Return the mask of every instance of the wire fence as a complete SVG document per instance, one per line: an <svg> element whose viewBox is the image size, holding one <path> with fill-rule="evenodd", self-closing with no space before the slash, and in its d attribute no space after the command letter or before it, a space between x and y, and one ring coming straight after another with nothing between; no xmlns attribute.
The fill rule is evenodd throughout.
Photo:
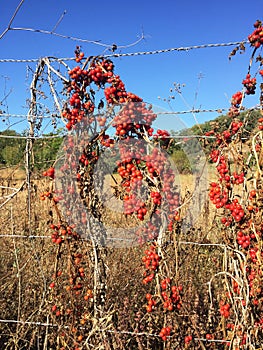
<svg viewBox="0 0 263 350"><path fill-rule="evenodd" d="M36 164L34 157L34 146L33 141L51 139L57 139L62 137L60 133L52 135L46 134L44 130L55 124L54 133L56 133L57 126L63 127L65 123L63 123L61 112L65 97L58 96L57 87L66 80L66 75L62 80L62 73L51 63L60 64L67 61L73 61L75 58L59 58L50 57L39 59L0 59L0 63L38 63L36 70L32 75L30 86L31 95L27 114L16 114L0 112L0 119L14 118L20 122L27 123L26 135L0 133L0 139L14 140L16 142L20 139L24 141L22 153L22 158L17 160L16 164L0 169L0 175L2 183L0 187L0 192L2 191L0 207L2 224L2 232L0 238L17 242L22 239L32 242L36 240L47 240L51 238L49 234L43 234L45 231L41 209L36 203L39 198L40 191L47 187L47 183L43 179L43 184L36 182L41 180L35 178L33 170ZM187 51L245 45L248 41L243 41L224 43L197 45L141 52L119 53L105 54L104 57L111 58L151 55L183 51ZM24 320L18 309L17 319L0 318L0 323L5 324L28 325L34 327L62 327L54 323L30 321ZM225 107L213 109L191 109L182 111L158 112L157 115L165 115L170 118L177 115L182 115L202 113L226 113L229 109ZM221 255L228 261L226 254L231 249L231 255L235 251L225 244L195 242L183 240L179 240L177 245L217 248L222 248ZM147 332L135 332L97 328L97 332L126 334L132 336L155 337L159 338L159 334ZM194 134L175 134L167 137L181 139L186 143L192 139L216 139L214 135ZM20 264L18 249L14 243L13 254L16 258L12 273L17 273L18 277L23 268ZM229 343L223 339L209 339L201 337L193 337L195 342L214 343ZM108 237L112 241L133 241L126 238ZM11 28L12 20L7 30L31 30L24 28ZM20 177L14 176L19 170L21 164L23 171ZM41 34L60 35L53 33L38 30ZM258 105L243 111L249 111L258 110ZM52 101L46 102L47 90ZM35 260L41 269L41 265L38 256ZM41 163L48 165L50 164L43 158ZM11 130L11 126L17 122L8 125L6 130ZM67 37L73 40L81 42L81 39ZM41 79L41 90L38 84ZM70 328L67 324L63 328ZM3 284L0 289L6 288ZM49 113L44 113L45 108ZM9 152L14 151L9 148ZM40 223L36 224L39 219ZM31 231L36 231L36 234Z"/></svg>

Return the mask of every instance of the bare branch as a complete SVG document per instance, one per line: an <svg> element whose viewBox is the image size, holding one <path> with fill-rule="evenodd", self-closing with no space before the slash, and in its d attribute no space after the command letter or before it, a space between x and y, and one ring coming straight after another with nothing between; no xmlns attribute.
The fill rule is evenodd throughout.
<svg viewBox="0 0 263 350"><path fill-rule="evenodd" d="M0 36L0 39L2 39L5 34L9 31L12 24L19 10L24 2L24 0L21 0L14 13L10 20L6 29L4 30Z"/></svg>
<svg viewBox="0 0 263 350"><path fill-rule="evenodd" d="M112 44L108 44L100 42L100 40L92 40L79 38L61 34L54 32L53 30L51 31L39 29L30 28L18 27L10 27L9 30L20 31L27 31L37 33L52 35L65 39L67 39L84 43L89 43L105 47L109 49L114 45ZM118 48L125 48L133 46L138 44L138 43L144 39L144 35L142 34L136 41L130 44L126 45L117 45Z"/></svg>
<svg viewBox="0 0 263 350"><path fill-rule="evenodd" d="M59 112L61 116L63 122L66 124L66 122L62 116L62 107L61 107L57 97L57 93L54 87L51 76L51 70L57 74L58 72L52 67L51 66L49 61L47 57L44 61L47 66L48 70L48 80L51 92L53 96L54 100L54 101Z"/></svg>
<svg viewBox="0 0 263 350"><path fill-rule="evenodd" d="M60 24L64 17L66 13L66 10L64 10L64 11L57 22L53 28L51 32L52 33L56 30L59 24Z"/></svg>
<svg viewBox="0 0 263 350"><path fill-rule="evenodd" d="M48 70L49 69L55 74L62 80L67 83L69 83L69 80L61 74L61 73L51 66L50 61L48 57L47 57L43 59L46 62L44 63L48 66Z"/></svg>
<svg viewBox="0 0 263 350"><path fill-rule="evenodd" d="M45 34L52 35L62 38L85 43L89 43L102 46L113 51L112 49L113 47L118 48L127 48L136 45L142 40L145 38L143 32L140 36L135 42L126 45L122 45L110 44L103 43L99 40L91 40L74 37L57 33L55 31L63 19L66 13L66 9L64 11L55 25L51 31L40 29L29 28L19 27L11 27L12 24L19 10L24 2L24 0L21 0L14 13L9 22L7 27L2 33L0 36L0 40L2 39L7 32L11 30L18 31L26 31Z"/></svg>

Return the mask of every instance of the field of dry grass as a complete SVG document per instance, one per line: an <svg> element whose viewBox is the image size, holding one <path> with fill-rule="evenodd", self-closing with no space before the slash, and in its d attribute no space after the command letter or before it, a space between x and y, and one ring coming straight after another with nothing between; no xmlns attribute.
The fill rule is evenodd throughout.
<svg viewBox="0 0 263 350"><path fill-rule="evenodd" d="M53 327L44 327L36 326L37 323L57 323L58 319L49 311L54 302L48 286L52 280L52 275L58 268L66 271L68 262L59 258L58 248L51 242L49 224L57 221L56 212L48 200L40 201L40 194L49 189L50 180L33 174L29 193L24 170L11 168L0 170L1 202L1 229L0 278L0 318L11 322L0 323L0 349L16 350L33 349L58 349L62 348L63 340ZM145 313L145 293L150 290L142 284L142 256L147 244L128 247L117 242L104 250L107 279L107 290L104 307L104 315L98 327L108 331L105 348L120 349L163 349L163 344L147 334L157 333L166 315L160 315L159 321L151 321L151 316ZM214 256L220 255L217 249L199 246L193 247L186 244L180 245L179 241L206 242L212 237L214 213L206 201L193 227L189 227L185 232L178 232L178 237L170 237L171 242L177 243L178 254L185 256L180 265L175 266L173 245L167 246L165 260L171 264L171 271L177 271L177 277L185 286L185 312L194 307L195 313L191 315L179 316L184 319L184 332L187 332L189 323L198 322L205 326L207 315L203 315L202 322L197 318L202 316L201 305L208 305L208 297L206 283L209 279L203 280L205 270L215 274L217 267L208 256L210 249L214 250ZM90 242L82 242L79 248L86 257L85 264L87 270L86 283L94 287L92 260L90 256ZM182 211L187 210L187 201L191 196L194 186L191 175L181 175L180 186L186 204ZM118 216L108 205L108 220L113 227L122 227L123 236L127 239L127 222L123 222L123 215ZM65 319L60 325L70 327L76 323L72 318ZM96 333L93 344L100 344L103 338ZM172 340L165 345L167 349L174 349ZM134 337L133 332L146 333L140 337ZM62 291L67 280L61 278ZM176 318L169 321L176 328ZM112 182L108 177L108 187L111 188ZM209 185L210 179L206 179L205 184ZM88 328L83 334L90 334ZM208 187L203 189L207 194ZM67 339L71 338L70 331ZM196 271L197 264L200 268ZM67 255L71 253L63 252Z"/></svg>

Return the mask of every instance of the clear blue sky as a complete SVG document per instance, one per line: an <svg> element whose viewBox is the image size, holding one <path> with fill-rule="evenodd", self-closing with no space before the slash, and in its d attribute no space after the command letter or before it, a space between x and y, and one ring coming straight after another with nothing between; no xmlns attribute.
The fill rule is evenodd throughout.
<svg viewBox="0 0 263 350"><path fill-rule="evenodd" d="M256 0L250 3L244 0L227 0L213 1L209 0L189 1L166 0L162 1L150 1L134 0L130 2L118 1L105 1L61 0L53 1L25 0L12 25L14 27L26 27L51 31L65 9L66 14L56 30L60 34L73 36L85 39L98 40L102 43L127 45L136 41L143 31L146 38L135 46L119 50L116 52L127 52L146 51L203 44L242 41L253 31L253 24L256 19L263 19L262 0ZM182 93L184 102L178 94L172 104L173 111L186 110L193 107L205 109L228 108L231 95L241 88L241 82L245 75L251 50L248 45L245 54L238 54L229 62L228 55L234 47L191 50L187 52L175 52L135 57L115 58L116 71L124 80L127 90L138 94L146 101L169 110L169 106L157 97L168 98L173 82L185 84ZM10 30L0 41L0 59L9 58L19 59L36 58L45 56L72 57L77 42L43 34ZM27 89L30 82L26 80L27 64L21 63L0 63L0 102L6 93L12 90L6 101L9 113L26 113L25 101L29 94ZM19 0L1 0L0 5L1 20L0 33L6 28ZM104 47L85 43L81 45L86 55L96 55L103 53ZM160 119L156 126L168 129L176 129L176 119L167 116ZM188 127L196 122L191 114L179 117ZM214 118L217 114L196 114L199 123ZM256 97L247 98L246 105L251 107L257 102ZM0 120L0 130L6 128ZM200 73L204 77L198 81ZM30 66L35 69L35 63Z"/></svg>

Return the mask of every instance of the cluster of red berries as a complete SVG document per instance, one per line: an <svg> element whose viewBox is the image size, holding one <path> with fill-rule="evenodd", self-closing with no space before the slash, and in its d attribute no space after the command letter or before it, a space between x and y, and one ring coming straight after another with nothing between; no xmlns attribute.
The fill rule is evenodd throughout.
<svg viewBox="0 0 263 350"><path fill-rule="evenodd" d="M53 180L54 178L55 174L55 170L54 167L50 167L49 169L43 172L43 176L52 178Z"/></svg>
<svg viewBox="0 0 263 350"><path fill-rule="evenodd" d="M75 53L74 51L75 55L75 60L77 63L81 62L81 61L84 57L84 53L80 50L80 46L76 46Z"/></svg>
<svg viewBox="0 0 263 350"><path fill-rule="evenodd" d="M263 117L260 117L258 120L258 128L259 130L263 130Z"/></svg>
<svg viewBox="0 0 263 350"><path fill-rule="evenodd" d="M225 181L225 184L226 188L230 188L232 183L233 184L239 185L243 183L244 183L244 176L245 176L244 172L239 173L235 172L232 173L232 176L230 176L230 170L228 166L226 157L224 155L220 155L220 154L219 150L213 150L210 154L210 158L214 163L218 163L217 167L216 168L220 176L219 179L220 183L221 182ZM213 185L211 186L216 187L214 183Z"/></svg>
<svg viewBox="0 0 263 350"><path fill-rule="evenodd" d="M47 198L51 199L50 198L52 197L52 193L49 191L44 191L44 192L40 194L40 200L42 200L42 201L46 199Z"/></svg>
<svg viewBox="0 0 263 350"><path fill-rule="evenodd" d="M127 96L128 102L114 118L112 125L116 128L116 135L122 137L133 134L140 134L147 131L148 136L152 136L153 130L151 126L154 120L156 119L157 115L153 112L151 108L146 106L139 97L133 94L128 93Z"/></svg>
<svg viewBox="0 0 263 350"><path fill-rule="evenodd" d="M224 130L222 133L222 138L220 134L218 134L216 135L217 139L217 144L219 144L220 145L222 141L226 142L230 142L231 140L231 136L232 136L230 131L228 130Z"/></svg>
<svg viewBox="0 0 263 350"><path fill-rule="evenodd" d="M94 147L83 144L78 145L82 150L79 156L69 161L75 141L69 137L66 151L67 161L60 170L71 171L70 166L74 163L73 168L78 171L76 177L81 188L81 183L89 169L91 174L95 164L103 147L111 147L115 145L116 141L121 140L118 149L121 161L117 163L118 172L121 178L122 191L121 196L124 202L124 213L130 215L134 213L139 220L144 220L150 206L154 206L154 213L152 221L140 228L140 235L155 241L145 251L142 259L145 270L143 277L143 284L149 284L155 277L160 265L161 257L158 253L156 241L159 231L157 223L162 220L158 207L165 202L165 212L169 221L170 229L173 222L180 219L177 211L179 204L179 195L174 186L175 177L167 158L160 148L145 147L145 141L140 144L141 140L152 141L147 138L152 137L164 145L170 135L166 130L158 130L155 136L152 124L157 116L153 111L151 106L147 106L140 97L134 94L127 92L124 84L118 75L114 75L114 66L111 61L101 58L94 58L85 70L86 61L82 68L78 66L69 71L70 81L67 85L67 92L70 97L62 115L67 121L66 129L71 130L80 121L87 130L93 122L94 129L105 127L108 119L106 115L93 116L96 107L94 93L91 84L103 89L107 104L112 105L124 103L112 121L112 125L115 129L114 139L104 133L100 132L96 141L96 152ZM70 276L66 278L65 289L74 296L83 296L86 302L94 297L91 290L85 291L85 261L76 244L70 253ZM168 277L161 281L161 298L165 311L179 310L182 304L181 297L182 287L173 285ZM64 242L70 243L73 239L80 239L73 226L59 225L52 225L52 241L62 247ZM137 197L137 193L142 194L143 190L142 185L143 179L149 180L148 202ZM157 302L151 294L146 294L147 304L146 309L149 313L156 307ZM165 341L170 334L171 327L163 327L159 336ZM78 64L85 57L78 47L75 53ZM49 285L51 289L55 288L63 281L55 280ZM53 304L52 311L61 315L63 310ZM131 147L130 142L125 146L125 140L136 139L136 146ZM72 312L78 310L76 314L82 317L80 324L84 324L84 317L76 307ZM73 194L75 187L68 187L68 193ZM45 176L55 177L51 170ZM191 342L191 335L189 339L185 342ZM72 299L72 304L78 299ZM98 110L103 107L97 106Z"/></svg>
<svg viewBox="0 0 263 350"><path fill-rule="evenodd" d="M245 92L247 95L251 95L255 94L256 87L257 81L256 83L256 78L251 78L251 75L249 74L247 74L245 79L242 82L242 83L246 89Z"/></svg>
<svg viewBox="0 0 263 350"><path fill-rule="evenodd" d="M217 141L216 141L218 145L220 145L223 143L221 142L228 143L232 141L232 136L236 134L240 129L243 125L244 124L240 121L233 121L230 125L230 129L226 130L223 131L222 134L218 134L216 135Z"/></svg>
<svg viewBox="0 0 263 350"><path fill-rule="evenodd" d="M231 182L234 184L239 185L244 183L244 176L245 176L244 172L239 173L239 174L235 172L233 172Z"/></svg>
<svg viewBox="0 0 263 350"><path fill-rule="evenodd" d="M61 316L62 312L61 311L57 306L56 304L52 306L51 311L56 314L54 315L58 317Z"/></svg>
<svg viewBox="0 0 263 350"><path fill-rule="evenodd" d="M143 221L146 214L147 214L147 210L146 205L144 202L137 198L136 198L135 194L131 194L130 196L126 195L124 197L124 212L126 215L130 215L134 213L136 213L139 220Z"/></svg>
<svg viewBox="0 0 263 350"><path fill-rule="evenodd" d="M115 143L114 141L115 140L109 137L111 136L104 134L102 136L101 134L100 141L101 145L105 147L113 147Z"/></svg>
<svg viewBox="0 0 263 350"><path fill-rule="evenodd" d="M140 244L141 244L149 240L153 240L157 238L158 236L159 231L158 227L150 222L147 222L147 225L140 227L136 232L137 237L138 235L138 240Z"/></svg>
<svg viewBox="0 0 263 350"><path fill-rule="evenodd" d="M157 303L155 299L153 299L152 295L149 293L146 294L147 303L146 307L146 311L149 313L153 311L153 307L155 307Z"/></svg>
<svg viewBox="0 0 263 350"><path fill-rule="evenodd" d="M97 151L93 151L89 152L83 152L79 158L79 164L84 166L86 167L95 163L96 163L99 158L97 153L95 152Z"/></svg>
<svg viewBox="0 0 263 350"><path fill-rule="evenodd" d="M177 286L173 285L172 287L170 278L165 278L165 279L161 281L161 288L162 290L161 294L163 299L163 307L169 311L173 311L175 309L179 310L180 309L182 305L181 294L183 289L182 285Z"/></svg>
<svg viewBox="0 0 263 350"><path fill-rule="evenodd" d="M72 254L72 260L71 258L72 265L70 273L68 277L64 282L64 286L66 291L71 293L77 296L82 296L85 301L88 301L93 298L93 293L91 289L88 289L85 293L84 283L82 282L85 277L85 270L83 266L83 254L76 252ZM49 286L51 290L55 288L57 284L58 285L62 285L60 284L64 281L60 280L62 273L61 269L55 273L52 277L54 282L51 282ZM74 236L76 236L76 232L70 232L71 229L67 228L67 234ZM57 311L57 307L57 305L53 305L52 310L53 312ZM56 312L56 316L61 316L63 311L59 310L59 314ZM66 234L66 230L65 228L61 230L65 230L64 234ZM73 311L69 312L66 313L69 314ZM56 228L59 226L57 224Z"/></svg>
<svg viewBox="0 0 263 350"><path fill-rule="evenodd" d="M229 303L225 303L225 302L221 300L219 304L220 304L220 313L224 318L228 318L230 317L230 313L231 305Z"/></svg>
<svg viewBox="0 0 263 350"><path fill-rule="evenodd" d="M242 92L240 91L239 91L232 95L231 102L231 107L229 108L228 115L231 117L237 117L240 113L240 107L242 102L243 96Z"/></svg>
<svg viewBox="0 0 263 350"><path fill-rule="evenodd" d="M161 205L162 196L161 195L158 191L155 191L151 192L151 197L153 200L153 202L154 204L159 206L160 205Z"/></svg>
<svg viewBox="0 0 263 350"><path fill-rule="evenodd" d="M215 205L217 209L224 207L225 205L228 201L228 190L226 189L221 189L220 185L218 183L214 182L213 181L210 185L210 189L209 196L211 202Z"/></svg>
<svg viewBox="0 0 263 350"><path fill-rule="evenodd" d="M249 296L245 299L238 297L242 306L247 306L248 301L255 311L261 316L261 309L256 309L255 307L262 304L263 296L261 285L262 283L262 269L260 266L260 260L263 255L260 249L261 235L262 225L258 223L256 214L260 211L259 203L261 198L259 191L253 190L248 193L248 188L243 189L245 193L242 198L239 191L234 191L234 185L242 185L245 181L245 176L244 169L247 169L247 164L244 156L242 164L241 158L235 161L236 171L232 170L229 143L233 140L232 136L237 134L242 130L243 124L237 117L242 109L242 101L244 96L255 94L257 80L248 73L242 83L244 87L243 93L239 91L232 95L231 106L228 113L229 117L235 117L230 124L229 128L220 134L216 134L216 147L210 154L211 161L216 164L219 177L219 181L211 183L209 195L210 199L218 208L224 208L224 217L220 220L226 227L231 226L231 230L228 231L238 249L243 250L247 262L246 266L240 267L241 271L246 274L249 284ZM256 30L248 37L252 47L259 48L263 43L263 31L262 22L258 21L254 25ZM231 317L231 301L220 301L220 314L225 318ZM240 339L240 346L247 344L247 336L237 330L233 324L227 328L236 333ZM233 293L241 295L241 288L237 281L232 280L232 290L228 293L227 298L233 298ZM261 140L256 139L255 146L256 152L261 152L262 148ZM258 123L259 130L263 130L263 118L259 118ZM214 135L214 129L207 136ZM262 68L258 73L263 76ZM256 58L261 64L261 57ZM260 101L262 105L262 95ZM235 136L235 140L239 139Z"/></svg>
<svg viewBox="0 0 263 350"><path fill-rule="evenodd" d="M240 287L237 281L236 280L232 280L232 285L234 293L239 294L240 294Z"/></svg>
<svg viewBox="0 0 263 350"><path fill-rule="evenodd" d="M129 215L136 212L139 219L143 221L147 211L146 203L136 197L135 193L139 192L142 181L144 177L144 172L147 171L150 177L154 178L160 176L162 177L162 190L158 191L155 189L151 191L151 199L153 204L158 207L161 205L163 195L165 198L166 212L170 221L178 220L178 212L176 211L179 205L179 194L174 189L174 174L169 166L165 154L155 147L150 154L145 155L145 145L140 145L139 141L134 150L128 144L126 148L124 144L119 147L121 159L118 163L118 172L122 178L122 184L127 194L123 196L124 204L125 214ZM146 169L144 169L144 165L146 165Z"/></svg>
<svg viewBox="0 0 263 350"><path fill-rule="evenodd" d="M210 158L213 163L217 163L218 160L220 155L220 151L217 149L213 149L210 153Z"/></svg>
<svg viewBox="0 0 263 350"><path fill-rule="evenodd" d="M232 134L236 134L241 127L243 126L243 122L239 121L234 121L232 122L230 127L231 127Z"/></svg>
<svg viewBox="0 0 263 350"><path fill-rule="evenodd" d="M143 100L135 95L126 91L124 84L118 75L114 75L114 65L109 59L97 58L92 61L87 69L83 69L78 66L69 71L69 75L71 80L67 85L67 92L72 94L69 100L69 107L65 106L62 116L68 120L66 127L70 131L74 125L84 120L90 125L94 120L93 113L95 109L94 99L92 93L92 88L90 93L87 92L87 88L93 83L99 87L104 89L104 93L107 103L111 105L128 102L140 102ZM82 53L77 53L77 61L80 62L83 57ZM105 118L99 121L100 126L104 126L106 122ZM109 86L105 88L105 84L109 84Z"/></svg>
<svg viewBox="0 0 263 350"><path fill-rule="evenodd" d="M191 343L193 339L192 335L188 335L184 338L185 344L187 344Z"/></svg>
<svg viewBox="0 0 263 350"><path fill-rule="evenodd" d="M232 95L231 104L233 106L238 108L241 105L242 101L243 95L241 91L240 91L236 92L236 93Z"/></svg>
<svg viewBox="0 0 263 350"><path fill-rule="evenodd" d="M171 331L171 327L167 326L165 327L163 327L160 332L159 335L162 339L164 341L168 340L167 339L168 336L169 338Z"/></svg>
<svg viewBox="0 0 263 350"><path fill-rule="evenodd" d="M168 138L169 140L170 134L168 131L164 130L158 129L155 135L154 134L154 138L159 140L166 141Z"/></svg>
<svg viewBox="0 0 263 350"><path fill-rule="evenodd" d="M154 278L155 274L153 273L151 273L148 275L145 274L146 277L143 279L143 284L147 284L151 282Z"/></svg>
<svg viewBox="0 0 263 350"><path fill-rule="evenodd" d="M221 179L225 179L227 175L229 172L229 168L227 162L227 160L225 156L221 155L219 158L218 164L216 168L219 174Z"/></svg>
<svg viewBox="0 0 263 350"><path fill-rule="evenodd" d="M110 78L109 81L111 84L112 85L104 89L104 93L107 101L109 104L116 104L120 103L121 104L127 101L127 94L124 83L122 81L119 76L114 76L114 78Z"/></svg>
<svg viewBox="0 0 263 350"><path fill-rule="evenodd" d="M238 244L242 246L245 249L249 247L251 242L250 241L250 235L245 235L243 231L238 231L237 236L237 240Z"/></svg>
<svg viewBox="0 0 263 350"><path fill-rule="evenodd" d="M124 164L133 163L137 166L139 166L145 159L145 154L146 150L145 145L140 139L136 139L136 143L131 144L130 142L130 138L128 137L122 141L118 146L120 161L117 161L117 166L124 165Z"/></svg>
<svg viewBox="0 0 263 350"><path fill-rule="evenodd" d="M50 227L53 231L51 236L52 242L56 244L60 244L64 241L66 237L79 238L79 236L75 230L74 231L75 226L73 225L69 226L65 226L60 224L54 225L55 224L51 224Z"/></svg>
<svg viewBox="0 0 263 350"><path fill-rule="evenodd" d="M165 204L167 216L169 220L168 224L171 229L173 224L173 223L179 220L177 209L178 209L180 200L179 194L176 190L174 184L175 179L175 175L167 158L165 154L155 147L152 151L152 153L146 156L146 163L145 163L149 173L152 178L159 176L161 176L162 180L162 192L158 195L158 200L161 205L161 198Z"/></svg>
<svg viewBox="0 0 263 350"><path fill-rule="evenodd" d="M91 81L100 86L104 86L105 83L110 83L111 81L110 79L114 76L113 69L114 71L114 66L113 62L107 59L103 59L102 61L92 62L89 67L88 73L88 77L89 77Z"/></svg>
<svg viewBox="0 0 263 350"><path fill-rule="evenodd" d="M139 181L143 179L143 177L142 173L138 168L138 164L134 164L136 163L132 161L130 162L118 162L118 168L117 170L119 174L122 178L126 180L126 187L129 187L130 185L130 183ZM127 185L127 181L129 180L129 186Z"/></svg>
<svg viewBox="0 0 263 350"><path fill-rule="evenodd" d="M125 158L126 161L119 161L117 170L122 179L122 185L126 192L127 193L123 196L124 206L124 214L129 215L136 213L139 220L143 221L145 216L147 213L146 203L137 196L136 193L141 186L143 175L142 171L138 167L140 160L136 162L132 160L134 159L130 153L129 158ZM125 151L125 157L128 155Z"/></svg>
<svg viewBox="0 0 263 350"><path fill-rule="evenodd" d="M243 218L245 214L243 206L239 203L237 198L230 200L229 196L229 192L232 188L232 185L239 185L244 183L244 171L239 174L235 172L230 176L228 167L224 156L220 156L219 152L215 150L211 152L210 157L213 162L219 163L217 166L217 170L220 176L219 180L223 185L216 182L211 182L210 187L209 198L216 207L217 209L224 208L230 211L232 217L229 218L224 217L220 220L225 226L229 226L232 222L232 218L237 222L240 222Z"/></svg>
<svg viewBox="0 0 263 350"><path fill-rule="evenodd" d="M243 218L245 214L244 210L241 204L240 205L237 198L234 198L232 202L225 204L225 208L230 210L233 217L236 222L240 222Z"/></svg>
<svg viewBox="0 0 263 350"><path fill-rule="evenodd" d="M253 263L256 263L258 261L257 254L258 251L258 247L255 246L255 247L250 248L249 251L250 258ZM251 239L251 236L250 237Z"/></svg>
<svg viewBox="0 0 263 350"><path fill-rule="evenodd" d="M145 268L147 272L144 274L146 274L149 272L155 272L158 268L161 258L158 254L156 250L157 249L156 244L151 244L149 248L144 251L144 255L142 258Z"/></svg>
<svg viewBox="0 0 263 350"><path fill-rule="evenodd" d="M215 130L209 130L211 131L206 131L205 134L205 136L211 136L215 135Z"/></svg>
<svg viewBox="0 0 263 350"><path fill-rule="evenodd" d="M263 43L263 31L262 22L259 20L257 20L254 24L255 29L252 34L251 33L248 37L248 39L252 47L259 48Z"/></svg>

